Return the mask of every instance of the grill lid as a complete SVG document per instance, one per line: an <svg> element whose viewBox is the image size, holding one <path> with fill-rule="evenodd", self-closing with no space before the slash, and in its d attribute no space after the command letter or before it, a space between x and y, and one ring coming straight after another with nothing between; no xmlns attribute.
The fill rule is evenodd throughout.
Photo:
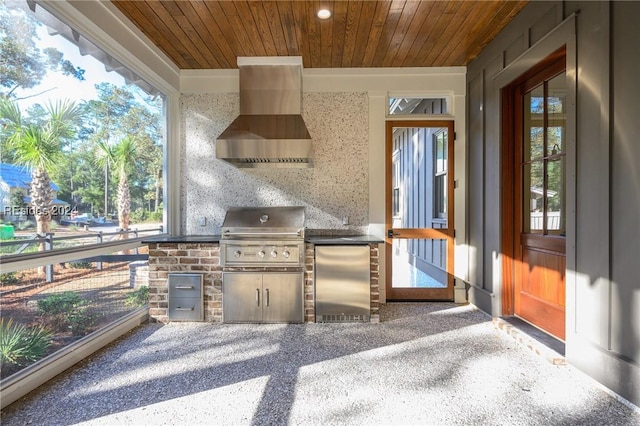
<svg viewBox="0 0 640 426"><path fill-rule="evenodd" d="M222 234L222 238L234 238L283 237L304 238L305 215L304 207L298 206L288 206L286 207L233 207L229 208L226 214L221 228Z"/></svg>

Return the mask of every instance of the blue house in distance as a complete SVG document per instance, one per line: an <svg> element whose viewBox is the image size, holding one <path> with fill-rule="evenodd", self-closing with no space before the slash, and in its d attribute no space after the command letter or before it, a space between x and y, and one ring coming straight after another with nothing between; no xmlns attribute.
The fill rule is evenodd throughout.
<svg viewBox="0 0 640 426"><path fill-rule="evenodd" d="M11 195L20 189L24 194L24 203L30 203L31 199L29 195L31 180L31 172L27 167L4 163L0 163L0 214L4 217L6 207L11 207ZM62 206L70 204L57 198L57 192L60 188L53 182L51 182L51 187L54 192L54 205ZM10 219L8 216L4 218Z"/></svg>

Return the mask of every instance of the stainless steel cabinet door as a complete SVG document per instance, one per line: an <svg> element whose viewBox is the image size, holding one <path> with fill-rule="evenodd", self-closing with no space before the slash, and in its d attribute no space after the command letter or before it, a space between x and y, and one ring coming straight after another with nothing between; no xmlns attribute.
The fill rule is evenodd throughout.
<svg viewBox="0 0 640 426"><path fill-rule="evenodd" d="M223 322L262 322L263 299L262 284L262 273L226 272L223 275Z"/></svg>
<svg viewBox="0 0 640 426"><path fill-rule="evenodd" d="M263 275L263 291L264 303L263 308L264 322L278 322L299 323L303 322L303 273L269 273Z"/></svg>

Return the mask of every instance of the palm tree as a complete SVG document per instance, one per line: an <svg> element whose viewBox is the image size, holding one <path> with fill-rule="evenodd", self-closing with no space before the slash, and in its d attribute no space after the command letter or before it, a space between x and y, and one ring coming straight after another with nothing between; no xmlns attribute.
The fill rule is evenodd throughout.
<svg viewBox="0 0 640 426"><path fill-rule="evenodd" d="M96 159L98 165L106 169L111 169L118 173L118 187L117 200L119 227L124 230L129 228L131 199L128 180L130 171L133 169L136 163L137 147L135 141L132 137L123 137L116 145L111 145L104 141L97 142L98 150L98 155Z"/></svg>
<svg viewBox="0 0 640 426"><path fill-rule="evenodd" d="M3 126L3 132L7 134L6 145L12 152L14 162L31 170L32 178L30 190L31 201L35 214L38 234L43 235L50 231L51 214L53 205L53 193L50 176L61 161L63 154L62 148L65 142L74 136L76 124L81 115L81 110L74 102L67 100L53 103L49 102L45 105L46 116L43 122L36 124L26 122L23 118L17 103L4 98L0 98L0 116Z"/></svg>

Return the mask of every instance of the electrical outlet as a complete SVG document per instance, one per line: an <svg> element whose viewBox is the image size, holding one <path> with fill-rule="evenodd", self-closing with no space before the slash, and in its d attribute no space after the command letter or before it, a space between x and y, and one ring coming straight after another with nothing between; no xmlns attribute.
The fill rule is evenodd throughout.
<svg viewBox="0 0 640 426"><path fill-rule="evenodd" d="M349 217L346 215L342 217L342 225L349 225Z"/></svg>
<svg viewBox="0 0 640 426"><path fill-rule="evenodd" d="M198 225L202 227L206 226L206 217L199 217L198 220Z"/></svg>

